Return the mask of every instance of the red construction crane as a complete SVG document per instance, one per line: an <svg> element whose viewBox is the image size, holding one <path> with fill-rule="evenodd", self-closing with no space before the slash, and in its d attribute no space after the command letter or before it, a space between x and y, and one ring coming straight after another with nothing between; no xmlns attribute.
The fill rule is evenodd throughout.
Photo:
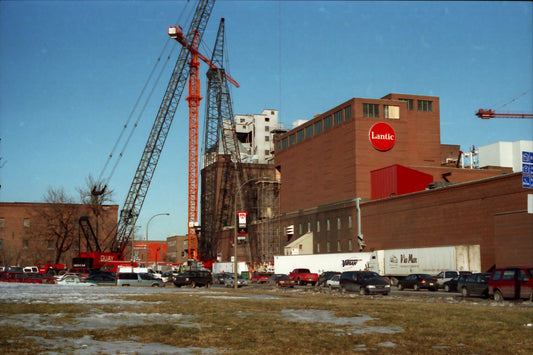
<svg viewBox="0 0 533 355"><path fill-rule="evenodd" d="M475 114L480 118L484 119L497 118L510 118L527 119L531 119L533 118L533 114L517 113L503 113L495 112L494 110L490 109L479 109L477 113Z"/></svg>
<svg viewBox="0 0 533 355"><path fill-rule="evenodd" d="M202 98L200 95L200 82L199 75L200 59L214 69L218 69L218 67L198 51L198 37L196 33L189 43L180 26L172 26L168 28L168 35L173 39L180 43L183 47L190 51L191 57L189 64L190 69L189 86L189 93L187 100L189 103L189 171L188 194L188 252L189 258L198 259L198 244L196 232L196 227L198 220L198 143L199 119L198 115L200 102ZM227 80L237 87L239 87L238 83L228 75L224 74Z"/></svg>

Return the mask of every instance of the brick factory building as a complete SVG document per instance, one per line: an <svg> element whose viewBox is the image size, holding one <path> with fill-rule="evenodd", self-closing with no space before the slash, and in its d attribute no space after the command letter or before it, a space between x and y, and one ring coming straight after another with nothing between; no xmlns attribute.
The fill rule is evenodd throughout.
<svg viewBox="0 0 533 355"><path fill-rule="evenodd" d="M89 216L93 227L96 228L96 222L88 206L80 204L61 204L6 202L1 202L0 207L0 266L27 266L50 261L54 263L57 257L57 248L56 243L58 239L56 233L64 234L66 238L64 247L69 246L68 250L62 253L57 262L70 266L73 258L79 250L86 251L85 237L80 232L78 221L81 216ZM111 242L111 238L115 237L113 231L116 227L118 214L118 205L103 205L102 214L99 219L98 228L95 232L101 245Z"/></svg>
<svg viewBox="0 0 533 355"><path fill-rule="evenodd" d="M360 201L361 229L368 248L364 250L474 244L481 244L482 268L520 263L531 264L533 257L533 215L527 213L528 189L522 188L520 173L513 174L512 169L495 167L465 169L457 167L458 146L442 145L440 141L440 110L438 97L397 94L390 94L380 99L353 98L276 137L275 167L280 177L280 240L282 246L296 241L304 235L312 235L313 253L331 253L357 251L357 201ZM296 246L292 253L299 253ZM294 234L286 233L293 228Z"/></svg>

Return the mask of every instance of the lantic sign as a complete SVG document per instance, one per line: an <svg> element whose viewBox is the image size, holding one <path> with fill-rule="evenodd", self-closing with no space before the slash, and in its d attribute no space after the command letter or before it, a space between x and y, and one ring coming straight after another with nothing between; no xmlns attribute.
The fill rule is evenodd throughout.
<svg viewBox="0 0 533 355"><path fill-rule="evenodd" d="M369 133L369 137L370 141L374 147L378 150L383 151L387 151L391 149L394 145L396 137L395 133L392 127L385 123L381 122L373 125L370 129Z"/></svg>

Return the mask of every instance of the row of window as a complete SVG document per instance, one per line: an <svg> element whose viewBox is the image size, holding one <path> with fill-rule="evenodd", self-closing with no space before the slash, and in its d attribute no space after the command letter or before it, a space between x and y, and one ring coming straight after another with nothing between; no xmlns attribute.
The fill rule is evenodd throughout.
<svg viewBox="0 0 533 355"><path fill-rule="evenodd" d="M287 148L306 139L310 138L339 124L351 118L351 106L346 106L345 108L337 111L321 120L319 120L307 126L288 136L277 142L276 150L279 151Z"/></svg>
<svg viewBox="0 0 533 355"><path fill-rule="evenodd" d="M28 218L24 218L23 225L25 228L29 228L30 226L30 219ZM5 228L5 219L1 218L0 219L0 228Z"/></svg>
<svg viewBox="0 0 533 355"><path fill-rule="evenodd" d="M321 250L321 244L319 243L316 244L316 251L317 253L324 252L332 252L332 243L328 241L327 243L326 241L326 250L324 251ZM342 244L340 240L337 240L336 245L336 252L342 252ZM350 238L348 241L348 251L353 251L353 242Z"/></svg>
<svg viewBox="0 0 533 355"><path fill-rule="evenodd" d="M312 224L311 222L307 222L307 231L304 231L304 225L300 223L298 226L299 230L298 229L299 235L303 235L304 233L311 232L312 230ZM341 230L342 226L342 221L341 217L337 217L336 222L336 230ZM351 214L350 216L348 216L347 226L348 230L353 228L353 220ZM327 231L331 231L332 229L332 224L330 219L327 219L326 222L325 230ZM317 222L316 220L316 233L321 232L322 227L319 219ZM285 234L286 232L286 226L285 228Z"/></svg>
<svg viewBox="0 0 533 355"><path fill-rule="evenodd" d="M47 249L50 250L55 250L55 245L54 240L48 240L47 243ZM29 249L29 239L23 239L22 242L22 248L25 249ZM4 249L4 240L2 239L0 239L0 250Z"/></svg>

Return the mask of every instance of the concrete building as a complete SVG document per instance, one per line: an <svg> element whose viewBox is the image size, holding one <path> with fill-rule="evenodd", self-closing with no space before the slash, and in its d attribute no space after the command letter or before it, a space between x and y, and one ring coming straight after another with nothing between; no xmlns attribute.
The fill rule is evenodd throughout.
<svg viewBox="0 0 533 355"><path fill-rule="evenodd" d="M521 152L524 151L533 152L533 141L519 140L521 141L509 142L498 142L488 145L479 147L479 165L481 168L494 166L511 168L513 172L522 172L522 167Z"/></svg>
<svg viewBox="0 0 533 355"><path fill-rule="evenodd" d="M271 164L273 161L274 143L274 134L280 127L278 120L278 110L264 109L261 114L235 115L234 121L237 137L241 144L241 158L243 163L267 164Z"/></svg>

